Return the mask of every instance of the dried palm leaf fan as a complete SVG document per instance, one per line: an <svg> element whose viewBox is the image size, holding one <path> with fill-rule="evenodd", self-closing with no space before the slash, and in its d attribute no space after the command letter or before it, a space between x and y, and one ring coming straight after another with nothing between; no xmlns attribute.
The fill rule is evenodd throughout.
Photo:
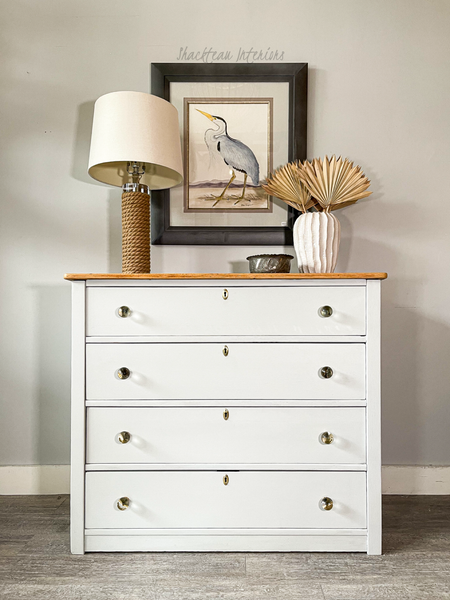
<svg viewBox="0 0 450 600"><path fill-rule="evenodd" d="M355 166L347 159L337 158L333 155L330 160L326 155L324 160L314 159L311 163L307 161L297 164L297 175L312 196L319 204L326 213L352 204L365 197L369 196L372 192L367 191L370 183L359 166Z"/></svg>
<svg viewBox="0 0 450 600"><path fill-rule="evenodd" d="M278 197L290 206L303 213L316 204L316 201L311 198L311 194L303 184L299 177L299 168L301 168L301 163L297 161L285 165L274 172L271 176L267 178L266 183L262 184L262 188L270 195Z"/></svg>

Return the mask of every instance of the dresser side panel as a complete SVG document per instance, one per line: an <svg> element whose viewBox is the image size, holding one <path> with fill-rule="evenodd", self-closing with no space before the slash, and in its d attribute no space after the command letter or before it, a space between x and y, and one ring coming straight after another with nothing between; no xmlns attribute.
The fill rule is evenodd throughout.
<svg viewBox="0 0 450 600"><path fill-rule="evenodd" d="M381 383L380 379L381 363L381 352L380 348L381 332L380 322L381 308L381 288L380 281L367 281L367 332L366 355L367 415L367 513L368 539L368 554L379 555L382 551L382 526L381 463Z"/></svg>
<svg viewBox="0 0 450 600"><path fill-rule="evenodd" d="M84 504L85 436L85 307L85 281L74 281L72 285L72 366L71 395L71 473L70 496L70 516L71 550L73 554L84 554Z"/></svg>

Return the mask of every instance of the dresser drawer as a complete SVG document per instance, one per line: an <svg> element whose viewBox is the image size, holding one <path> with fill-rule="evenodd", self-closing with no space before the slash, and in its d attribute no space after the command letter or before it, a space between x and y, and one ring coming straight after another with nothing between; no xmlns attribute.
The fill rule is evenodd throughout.
<svg viewBox="0 0 450 600"><path fill-rule="evenodd" d="M127 287L87 287L86 326L87 336L132 336L136 335L159 336L211 336L272 335L281 336L304 335L365 335L365 286L330 287L231 287L164 287L139 288ZM324 317L318 314L322 306L331 306L332 316ZM117 309L123 306L130 308L129 316L121 317Z"/></svg>
<svg viewBox="0 0 450 600"><path fill-rule="evenodd" d="M136 463L147 464L225 464L229 466L236 464L348 464L365 463L365 408L231 408L226 410L217 408L102 408L87 409L87 463L114 464ZM322 439L323 433L332 433L332 438ZM130 434L130 438L120 434L123 432Z"/></svg>
<svg viewBox="0 0 450 600"><path fill-rule="evenodd" d="M217 343L193 343L189 344L173 343L130 343L126 344L88 344L86 351L86 392L88 400L103 399L341 399L357 400L365 398L365 344L230 343L225 345ZM331 367L332 376L324 379L321 374L324 367ZM126 380L118 377L120 368L125 368Z"/></svg>
<svg viewBox="0 0 450 600"><path fill-rule="evenodd" d="M366 477L364 472L226 472L210 471L173 472L162 471L158 472L90 472L86 474L86 528L320 528L364 528L366 524L366 499L365 495ZM332 510L323 510L320 503L323 497L331 498L334 504ZM117 503L123 497L129 498L129 506L124 510L119 510ZM228 485L224 484L224 476L228 474Z"/></svg>

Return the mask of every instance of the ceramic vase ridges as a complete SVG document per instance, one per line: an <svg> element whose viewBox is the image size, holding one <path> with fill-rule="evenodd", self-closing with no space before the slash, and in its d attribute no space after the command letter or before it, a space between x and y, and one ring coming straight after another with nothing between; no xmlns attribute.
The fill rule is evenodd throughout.
<svg viewBox="0 0 450 600"><path fill-rule="evenodd" d="M318 212L306 212L298 217L293 227L294 246L298 260L299 272L308 273L332 273L335 269L338 255L340 239L340 224L338 220L332 213Z"/></svg>

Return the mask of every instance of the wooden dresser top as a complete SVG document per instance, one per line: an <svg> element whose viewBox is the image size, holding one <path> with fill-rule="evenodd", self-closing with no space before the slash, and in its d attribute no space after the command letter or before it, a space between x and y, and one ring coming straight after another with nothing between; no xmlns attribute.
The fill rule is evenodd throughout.
<svg viewBox="0 0 450 600"><path fill-rule="evenodd" d="M378 273L342 273L308 274L297 273L281 274L251 273L240 274L238 273L165 273L138 274L108 273L97 274L91 273L65 274L64 278L71 281L82 280L109 280L113 279L124 280L224 280L222 279L237 280L272 279L283 280L328 279L377 279L381 280L387 278L387 273L380 272Z"/></svg>

